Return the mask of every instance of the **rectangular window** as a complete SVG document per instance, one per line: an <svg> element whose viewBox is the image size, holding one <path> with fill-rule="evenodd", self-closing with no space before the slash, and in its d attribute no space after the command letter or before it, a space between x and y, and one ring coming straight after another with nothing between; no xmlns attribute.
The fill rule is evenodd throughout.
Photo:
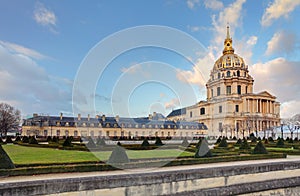
<svg viewBox="0 0 300 196"><path fill-rule="evenodd" d="M192 110L190 113L190 118L192 118Z"/></svg>
<svg viewBox="0 0 300 196"><path fill-rule="evenodd" d="M219 122L219 131L222 131L222 122Z"/></svg>
<svg viewBox="0 0 300 196"><path fill-rule="evenodd" d="M205 113L205 108L201 108L200 111L200 115L204 115Z"/></svg>
<svg viewBox="0 0 300 196"><path fill-rule="evenodd" d="M239 105L236 105L235 108L235 112L239 112Z"/></svg>
<svg viewBox="0 0 300 196"><path fill-rule="evenodd" d="M226 86L226 91L227 95L230 95L231 93L231 86Z"/></svg>
<svg viewBox="0 0 300 196"><path fill-rule="evenodd" d="M247 85L245 90L246 92L245 91L246 95L248 92L248 88Z"/></svg>
<svg viewBox="0 0 300 196"><path fill-rule="evenodd" d="M74 137L77 137L78 135L78 131L76 129L74 132Z"/></svg>
<svg viewBox="0 0 300 196"><path fill-rule="evenodd" d="M57 132L57 134L55 135L60 136L60 130L57 130L56 134Z"/></svg>
<svg viewBox="0 0 300 196"><path fill-rule="evenodd" d="M220 87L217 87L217 96L220 96L220 91L221 91Z"/></svg>
<svg viewBox="0 0 300 196"><path fill-rule="evenodd" d="M106 136L109 137L110 135L109 136L109 131L106 131Z"/></svg>
<svg viewBox="0 0 300 196"><path fill-rule="evenodd" d="M48 131L46 130L44 130L44 136L47 136L48 135Z"/></svg>
<svg viewBox="0 0 300 196"><path fill-rule="evenodd" d="M240 94L241 94L241 86L239 84L237 87L237 93Z"/></svg>
<svg viewBox="0 0 300 196"><path fill-rule="evenodd" d="M222 113L222 106L219 106L219 113Z"/></svg>

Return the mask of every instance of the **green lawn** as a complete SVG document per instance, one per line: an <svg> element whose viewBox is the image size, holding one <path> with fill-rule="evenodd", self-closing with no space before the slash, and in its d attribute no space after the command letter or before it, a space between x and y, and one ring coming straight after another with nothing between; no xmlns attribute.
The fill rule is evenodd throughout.
<svg viewBox="0 0 300 196"><path fill-rule="evenodd" d="M35 164L58 163L62 163L79 162L92 161L107 160L112 152L107 151L93 152L94 153L82 151L66 150L60 150L48 148L29 147L14 145L3 145L4 150L6 151L12 160L16 164ZM147 158L155 158L185 156L193 156L195 153L187 152L183 152L179 150L173 149L167 149L165 150L138 150L140 151L128 150L126 151L130 159Z"/></svg>

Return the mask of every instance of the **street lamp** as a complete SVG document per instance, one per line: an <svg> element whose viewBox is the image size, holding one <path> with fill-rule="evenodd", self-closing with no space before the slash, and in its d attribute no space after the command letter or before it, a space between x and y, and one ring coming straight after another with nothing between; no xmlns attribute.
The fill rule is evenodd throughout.
<svg viewBox="0 0 300 196"><path fill-rule="evenodd" d="M283 140L283 123L281 123L281 137Z"/></svg>

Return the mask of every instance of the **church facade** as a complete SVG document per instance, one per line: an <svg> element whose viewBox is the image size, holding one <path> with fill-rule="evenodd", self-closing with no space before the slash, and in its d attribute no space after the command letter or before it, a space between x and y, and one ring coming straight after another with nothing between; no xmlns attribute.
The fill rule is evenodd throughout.
<svg viewBox="0 0 300 196"><path fill-rule="evenodd" d="M261 131L269 130L280 125L280 103L275 99L277 98L266 91L258 93L253 93L253 87L254 81L249 72L248 67L245 63L242 57L235 54L232 44L232 39L229 33L229 27L227 27L227 35L224 44L223 55L216 61L210 74L210 77L206 85L207 93L207 100L198 102L197 104L184 108L174 110L166 117L170 120L181 120L203 123L208 127L208 135L214 136L241 137L249 135L251 133L257 133Z"/></svg>

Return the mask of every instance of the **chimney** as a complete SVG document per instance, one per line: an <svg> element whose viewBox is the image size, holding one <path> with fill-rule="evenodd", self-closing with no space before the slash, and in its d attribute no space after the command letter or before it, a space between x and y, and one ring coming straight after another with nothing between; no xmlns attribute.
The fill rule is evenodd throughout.
<svg viewBox="0 0 300 196"><path fill-rule="evenodd" d="M63 113L60 113L60 119L61 121L63 117Z"/></svg>
<svg viewBox="0 0 300 196"><path fill-rule="evenodd" d="M116 115L115 119L118 123L119 121L119 115Z"/></svg>
<svg viewBox="0 0 300 196"><path fill-rule="evenodd" d="M90 114L88 114L88 121L90 121Z"/></svg>
<svg viewBox="0 0 300 196"><path fill-rule="evenodd" d="M38 115L37 113L33 113L33 116L34 118L39 116Z"/></svg>
<svg viewBox="0 0 300 196"><path fill-rule="evenodd" d="M152 120L152 114L149 114L149 118L148 116L149 120Z"/></svg>
<svg viewBox="0 0 300 196"><path fill-rule="evenodd" d="M82 120L81 119L81 114L78 114L78 121Z"/></svg>
<svg viewBox="0 0 300 196"><path fill-rule="evenodd" d="M153 112L153 117L156 117L157 113L155 112Z"/></svg>
<svg viewBox="0 0 300 196"><path fill-rule="evenodd" d="M95 118L98 119L99 119L99 115L96 115Z"/></svg>
<svg viewBox="0 0 300 196"><path fill-rule="evenodd" d="M102 120L104 123L105 119L105 115L102 115Z"/></svg>

